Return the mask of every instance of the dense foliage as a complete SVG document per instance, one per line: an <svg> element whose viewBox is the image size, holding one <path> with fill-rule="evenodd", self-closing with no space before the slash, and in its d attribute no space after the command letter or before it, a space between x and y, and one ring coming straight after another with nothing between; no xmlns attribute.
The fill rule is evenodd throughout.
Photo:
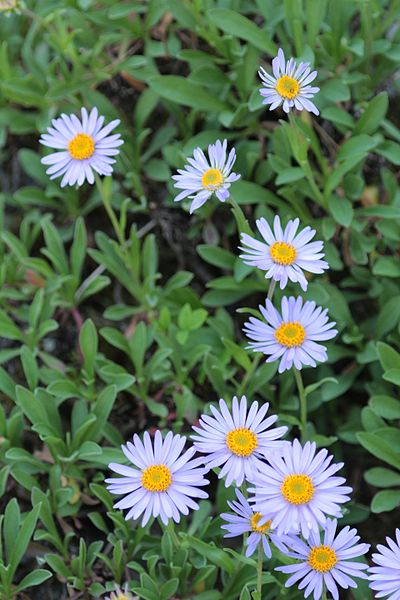
<svg viewBox="0 0 400 600"><path fill-rule="evenodd" d="M1 171L0 406L0 485L3 545L0 560L0 598L11 599L26 588L32 598L99 598L128 582L129 590L141 599L250 600L256 582L255 559L243 556L240 540L224 541L220 515L235 492L210 472L209 498L173 531L155 521L142 528L111 507L115 501L104 485L109 463L124 461L119 447L135 433L157 429L187 434L209 403L236 395L269 402L281 425L289 425L288 440L298 436L299 399L292 371L277 375L277 363L265 363L262 354L248 352L241 326L266 298L268 283L261 272L243 264L238 252L240 212L213 198L190 217L188 199L176 205L172 176L195 149L225 138L238 154L234 170L242 175L230 190L254 232L256 218L300 218L302 226L311 225L324 242L329 271L311 278L305 297L328 309L340 333L329 345L329 361L303 372L308 408L307 437L345 462L344 475L355 491L340 524L356 524L363 541L375 545L392 533L399 516L400 494L400 302L399 83L400 37L398 0L66 0L25 0L17 13L0 12L0 167ZM107 120L122 119L118 130L124 140L113 174L99 185L61 188L58 180L50 181L40 160L45 153L37 139L60 113L79 113L81 106L97 107ZM268 70L278 49L312 63L318 71L317 117L302 110L294 130L283 111L263 108L257 71L261 64ZM284 589L285 575L269 572L265 562L263 598L303 598L296 588ZM365 581L351 594L358 600L373 598ZM291 283L285 293L299 295L299 288ZM279 305L282 293L277 287L273 300ZM273 565L290 559L273 555ZM118 215L114 228L107 215Z"/></svg>

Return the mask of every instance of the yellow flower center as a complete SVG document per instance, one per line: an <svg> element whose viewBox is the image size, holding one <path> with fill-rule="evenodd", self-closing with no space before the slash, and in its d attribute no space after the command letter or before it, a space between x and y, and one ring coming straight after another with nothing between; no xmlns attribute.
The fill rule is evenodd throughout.
<svg viewBox="0 0 400 600"><path fill-rule="evenodd" d="M90 158L93 154L95 149L95 145L94 141L92 137L88 135L83 133L79 133L69 142L68 146L68 150L72 158L78 160L84 160Z"/></svg>
<svg viewBox="0 0 400 600"><path fill-rule="evenodd" d="M290 348L300 346L304 341L306 336L306 332L304 327L298 322L290 322L288 323L282 323L276 330L274 334L276 341L282 345Z"/></svg>
<svg viewBox="0 0 400 600"><path fill-rule="evenodd" d="M262 534L266 532L270 528L272 521L272 519L267 521L265 524L259 526L258 523L262 516L261 513L257 512L258 513L254 513L250 519L250 524L253 532L254 532Z"/></svg>
<svg viewBox="0 0 400 600"><path fill-rule="evenodd" d="M295 247L291 245L284 242L275 242L270 248L270 254L273 261L278 264L283 265L291 265L295 261L297 254Z"/></svg>
<svg viewBox="0 0 400 600"><path fill-rule="evenodd" d="M241 457L246 457L250 456L257 447L258 443L257 436L253 432L246 428L239 428L228 432L226 439L226 443L230 451L234 454Z"/></svg>
<svg viewBox="0 0 400 600"><path fill-rule="evenodd" d="M296 505L300 505L308 503L312 498L314 494L314 486L310 477L304 474L294 474L286 476L282 484L281 489L282 494L289 503Z"/></svg>
<svg viewBox="0 0 400 600"><path fill-rule="evenodd" d="M299 91L300 87L298 82L294 78L284 75L278 79L275 89L281 97L288 99L292 99L296 97Z"/></svg>
<svg viewBox="0 0 400 600"><path fill-rule="evenodd" d="M212 190L221 186L224 182L224 178L222 172L218 169L211 168L204 172L201 179L203 187L208 190Z"/></svg>
<svg viewBox="0 0 400 600"><path fill-rule="evenodd" d="M311 548L308 558L308 563L311 567L313 569L319 572L326 573L330 571L334 567L337 562L337 558L335 552L331 547L322 545L315 547Z"/></svg>
<svg viewBox="0 0 400 600"><path fill-rule="evenodd" d="M165 492L170 486L172 482L172 475L170 469L163 464L158 465L154 465L150 466L143 470L142 475L141 482L143 487L147 490L151 492Z"/></svg>

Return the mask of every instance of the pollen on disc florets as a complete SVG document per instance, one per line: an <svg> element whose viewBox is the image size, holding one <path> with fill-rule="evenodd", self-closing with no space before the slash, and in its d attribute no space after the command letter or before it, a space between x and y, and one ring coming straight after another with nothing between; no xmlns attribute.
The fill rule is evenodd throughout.
<svg viewBox="0 0 400 600"><path fill-rule="evenodd" d="M287 266L292 264L296 259L297 254L296 250L294 246L285 242L275 242L269 249L272 260L276 263L282 265Z"/></svg>
<svg viewBox="0 0 400 600"><path fill-rule="evenodd" d="M289 348L294 347L300 346L304 341L306 336L306 332L304 327L298 322L291 322L287 323L282 323L276 330L274 334L277 341L282 345Z"/></svg>
<svg viewBox="0 0 400 600"><path fill-rule="evenodd" d="M203 173L201 180L202 185L205 189L212 190L216 189L221 186L224 182L224 178L222 173L219 169L211 168Z"/></svg>
<svg viewBox="0 0 400 600"><path fill-rule="evenodd" d="M72 158L76 160L84 160L89 158L93 155L95 148L95 144L94 140L91 136L84 133L79 133L69 142L68 146L68 150Z"/></svg>
<svg viewBox="0 0 400 600"><path fill-rule="evenodd" d="M157 465L152 465L143 470L142 475L141 482L143 487L147 490L151 492L165 492L170 486L172 482L172 476L171 472L169 468L163 464Z"/></svg>
<svg viewBox="0 0 400 600"><path fill-rule="evenodd" d="M262 534L269 530L272 523L272 519L267 521L267 522L262 525L258 525L259 522L262 516L263 515L260 512L254 513L250 519L250 524L253 532Z"/></svg>
<svg viewBox="0 0 400 600"><path fill-rule="evenodd" d="M322 545L311 548L308 558L308 564L316 571L323 573L327 573L336 565L337 561L336 552L329 546Z"/></svg>
<svg viewBox="0 0 400 600"><path fill-rule="evenodd" d="M291 100L297 96L300 89L300 86L297 80L287 75L283 75L277 80L276 85L276 90L281 97Z"/></svg>
<svg viewBox="0 0 400 600"><path fill-rule="evenodd" d="M258 443L256 434L247 428L239 428L228 432L226 438L226 442L227 446L232 453L238 456L243 457L247 457L251 455L257 447Z"/></svg>
<svg viewBox="0 0 400 600"><path fill-rule="evenodd" d="M289 503L295 505L300 505L308 503L312 498L314 494L314 486L311 477L305 474L293 474L286 476L282 484L281 489L282 494Z"/></svg>

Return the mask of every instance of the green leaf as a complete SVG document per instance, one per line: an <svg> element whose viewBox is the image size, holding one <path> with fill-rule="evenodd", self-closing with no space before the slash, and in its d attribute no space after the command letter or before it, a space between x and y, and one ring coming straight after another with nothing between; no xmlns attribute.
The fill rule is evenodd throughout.
<svg viewBox="0 0 400 600"><path fill-rule="evenodd" d="M12 552L9 563L10 564L11 572L14 573L23 557L24 557L35 528L40 510L42 504L38 503L25 517L17 536L14 535L14 543Z"/></svg>
<svg viewBox="0 0 400 600"><path fill-rule="evenodd" d="M216 8L208 11L207 14L212 24L218 27L227 34L246 40L260 50L274 56L277 50L276 46L271 39L269 34L258 26L252 21L235 11L225 8Z"/></svg>
<svg viewBox="0 0 400 600"><path fill-rule="evenodd" d="M360 134L360 135L352 137L341 146L337 155L337 159L342 161L351 158L358 156L361 157L366 156L368 152L377 146L377 142L374 138L364 134Z"/></svg>
<svg viewBox="0 0 400 600"><path fill-rule="evenodd" d="M24 577L20 583L16 586L15 592L19 592L27 588L39 585L54 575L49 570L43 569L36 569Z"/></svg>
<svg viewBox="0 0 400 600"><path fill-rule="evenodd" d="M374 513L379 513L391 511L399 507L400 505L400 490L384 490L377 493L374 497L371 504L371 511Z"/></svg>
<svg viewBox="0 0 400 600"><path fill-rule="evenodd" d="M370 134L374 133L381 123L386 114L388 106L388 97L387 92L382 92L371 100L365 111L355 126L354 130L354 134L358 134L362 133L366 134Z"/></svg>
<svg viewBox="0 0 400 600"><path fill-rule="evenodd" d="M390 444L385 441L378 435L374 433L360 432L356 436L361 445L365 448L372 454L381 460L399 469L400 469L400 457L393 449Z"/></svg>
<svg viewBox="0 0 400 600"><path fill-rule="evenodd" d="M204 87L189 81L186 78L174 75L156 76L149 80L149 86L163 98L181 105L188 106L203 111L221 112L229 110L229 106L215 95L205 90Z"/></svg>
<svg viewBox="0 0 400 600"><path fill-rule="evenodd" d="M393 348L387 344L383 342L378 342L377 345L378 356L384 370L395 369L400 369L400 353Z"/></svg>
<svg viewBox="0 0 400 600"><path fill-rule="evenodd" d="M87 319L82 326L79 335L79 343L84 359L84 367L86 372L86 376L91 380L94 376L94 365L96 357L98 344L98 337L96 327L91 319Z"/></svg>
<svg viewBox="0 0 400 600"><path fill-rule="evenodd" d="M400 401L388 396L382 395L378 395L372 397L369 402L369 404L374 412L381 417L391 420L392 419L400 419Z"/></svg>
<svg viewBox="0 0 400 600"><path fill-rule="evenodd" d="M375 467L366 471L364 475L366 481L371 485L384 488L396 486L400 486L400 473L381 467Z"/></svg>
<svg viewBox="0 0 400 600"><path fill-rule="evenodd" d="M400 277L400 263L398 259L393 257L386 256L382 256L377 259L372 268L372 273L375 275L397 278Z"/></svg>
<svg viewBox="0 0 400 600"><path fill-rule="evenodd" d="M216 246L202 244L197 246L197 251L201 258L211 265L219 267L224 269L231 270L233 269L236 257L235 255L228 251L223 248Z"/></svg>
<svg viewBox="0 0 400 600"><path fill-rule="evenodd" d="M328 201L328 204L330 211L336 222L345 227L347 227L351 224L353 217L354 211L351 203L345 198L341 198L335 195L331 195Z"/></svg>

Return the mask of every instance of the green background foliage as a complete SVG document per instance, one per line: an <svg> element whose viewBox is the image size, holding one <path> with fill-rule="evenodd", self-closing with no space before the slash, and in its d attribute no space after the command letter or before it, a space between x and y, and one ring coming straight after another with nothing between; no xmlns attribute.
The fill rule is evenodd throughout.
<svg viewBox="0 0 400 600"><path fill-rule="evenodd" d="M209 402L245 393L249 400L267 401L296 437L298 424L298 398L292 373L277 377L276 366L245 350L242 323L266 296L267 282L238 258L238 231L230 208L213 199L192 217L175 203L171 175L196 148L226 137L238 154L235 170L243 176L231 189L253 229L256 217L299 218L324 240L330 271L311 280L306 296L324 306L338 325L339 335L329 346L329 362L304 372L309 408L309 436L345 462L345 475L355 491L342 523L357 524L365 542L375 544L393 531L400 514L400 335L400 196L398 185L400 154L398 65L400 58L399 2L395 0L152 0L145 2L105 0L27 0L22 15L0 16L0 255L0 485L3 543L0 565L0 596L8 599L27 587L34 598L59 598L82 591L82 598L96 598L128 580L131 591L143 599L249 600L255 585L255 560L245 558L239 545L224 549L219 517L232 493L212 475L211 498L179 528L178 539L155 524L143 529L125 521L103 483L109 462L122 460L119 446L136 432L158 428L186 433ZM97 107L107 120L121 118L120 133L125 141L112 178L102 188L117 214L128 242L123 250L117 242L96 186L60 190L58 181L50 182L39 159L45 154L37 138L61 112L77 113L81 106ZM321 116L300 115L296 137L281 111L268 112L261 104L257 71L260 64L268 70L278 47L315 65L321 90L316 99ZM265 597L301 598L301 593L283 588L285 576L264 573ZM364 583L352 594L359 600L371 597ZM274 555L274 565L289 559Z"/></svg>

